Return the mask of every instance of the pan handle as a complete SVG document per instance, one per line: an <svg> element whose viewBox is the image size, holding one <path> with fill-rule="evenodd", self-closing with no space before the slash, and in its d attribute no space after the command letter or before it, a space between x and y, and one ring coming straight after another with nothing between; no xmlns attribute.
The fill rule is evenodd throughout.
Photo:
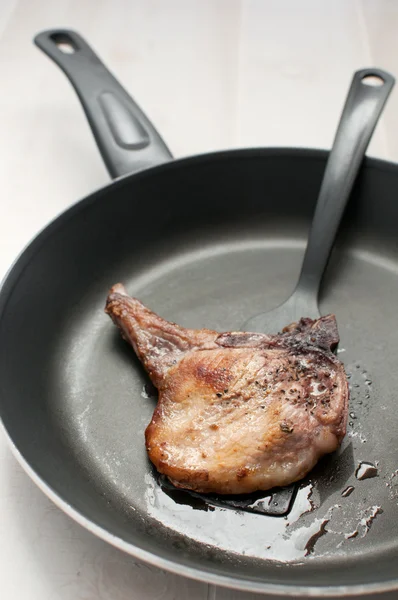
<svg viewBox="0 0 398 600"><path fill-rule="evenodd" d="M52 29L38 34L34 40L35 44L63 70L73 86L81 102L105 164L112 178L134 172L153 165L168 161L173 157L162 139L143 112L109 71L81 36L72 30L60 29Z"/></svg>

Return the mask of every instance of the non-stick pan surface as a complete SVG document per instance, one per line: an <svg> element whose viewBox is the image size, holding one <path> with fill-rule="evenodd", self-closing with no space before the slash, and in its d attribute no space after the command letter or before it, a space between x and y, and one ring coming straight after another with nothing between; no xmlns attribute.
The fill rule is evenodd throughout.
<svg viewBox="0 0 398 600"><path fill-rule="evenodd" d="M173 161L118 180L72 207L46 228L26 249L7 276L0 295L0 395L3 424L21 461L43 490L83 525L116 546L154 564L191 577L249 590L296 595L354 593L398 588L398 479L397 432L398 350L396 304L398 293L398 250L395 231L398 220L398 166L367 159L353 195L325 279L321 301L322 313L335 312L341 333L340 354L351 380L350 427L340 452L325 458L299 487L290 515L277 518L207 505L163 489L147 459L143 435L156 401L134 353L122 340L103 310L108 287L123 280L129 292L166 318L186 326L222 330L238 329L247 317L276 305L292 291L303 255L307 232L327 157L325 152L288 149L262 149L220 153ZM358 481L355 471L363 460L377 466L378 476ZM351 485L355 489L348 495L342 494Z"/></svg>

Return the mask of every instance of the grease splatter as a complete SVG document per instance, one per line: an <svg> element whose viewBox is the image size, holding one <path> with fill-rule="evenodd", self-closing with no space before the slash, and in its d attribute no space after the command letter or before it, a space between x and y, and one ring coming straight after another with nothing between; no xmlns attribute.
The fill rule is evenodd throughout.
<svg viewBox="0 0 398 600"><path fill-rule="evenodd" d="M343 490L341 494L343 497L347 497L351 495L355 488L353 486L349 486Z"/></svg>
<svg viewBox="0 0 398 600"><path fill-rule="evenodd" d="M329 520L330 519L326 519L321 522L319 529L308 539L308 540L305 546L305 556L309 556L307 555L314 553L315 544L321 537L327 533L326 525L328 524Z"/></svg>
<svg viewBox="0 0 398 600"><path fill-rule="evenodd" d="M378 471L377 466L371 463L364 461L362 461L357 468L355 472L355 475L357 479L361 481L366 479L371 478L378 476Z"/></svg>
<svg viewBox="0 0 398 600"><path fill-rule="evenodd" d="M337 544L337 548L340 548L346 541L358 538L364 538L369 531L374 521L378 515L383 513L381 506L375 505L366 509L359 514L359 519L355 528L351 531L346 533L334 531L336 532L332 532L344 536L344 539Z"/></svg>
<svg viewBox="0 0 398 600"><path fill-rule="evenodd" d="M380 506L375 505L370 508L365 510L364 515L360 520L357 525L356 529L350 533L345 534L345 539L351 539L355 538L359 536L362 538L366 536L372 525L377 515L384 513ZM369 514L366 513L369 512Z"/></svg>

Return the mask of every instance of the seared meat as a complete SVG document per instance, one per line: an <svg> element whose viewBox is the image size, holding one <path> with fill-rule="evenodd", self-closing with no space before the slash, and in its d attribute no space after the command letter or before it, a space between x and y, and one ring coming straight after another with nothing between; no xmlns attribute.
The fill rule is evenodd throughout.
<svg viewBox="0 0 398 600"><path fill-rule="evenodd" d="M310 471L321 456L336 449L345 435L349 392L344 367L331 351L339 341L335 317L328 315L317 320L305 319L288 327L279 335L239 332L219 333L215 331L186 329L161 318L135 299L128 296L120 283L111 289L105 310L121 330L123 337L131 344L159 392L159 400L145 435L148 455L159 472L165 474L175 486L202 492L215 492L221 494L241 494L289 484L302 478Z"/></svg>

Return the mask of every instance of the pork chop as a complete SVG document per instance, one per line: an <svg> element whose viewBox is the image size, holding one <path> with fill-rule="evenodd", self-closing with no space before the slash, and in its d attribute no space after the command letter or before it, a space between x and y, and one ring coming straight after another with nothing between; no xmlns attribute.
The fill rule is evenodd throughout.
<svg viewBox="0 0 398 600"><path fill-rule="evenodd" d="M106 311L120 329L123 337L131 344L160 395L152 419L145 432L146 448L150 459L160 473L165 474L175 486L204 493L241 494L287 485L304 477L324 454L336 451L346 432L347 412L349 393L344 367L332 352L339 340L335 316L330 315L314 320L304 318L288 327L279 335L239 332L220 333L205 329L187 329L162 319L136 299L129 297L121 283L111 289L107 299Z"/></svg>

